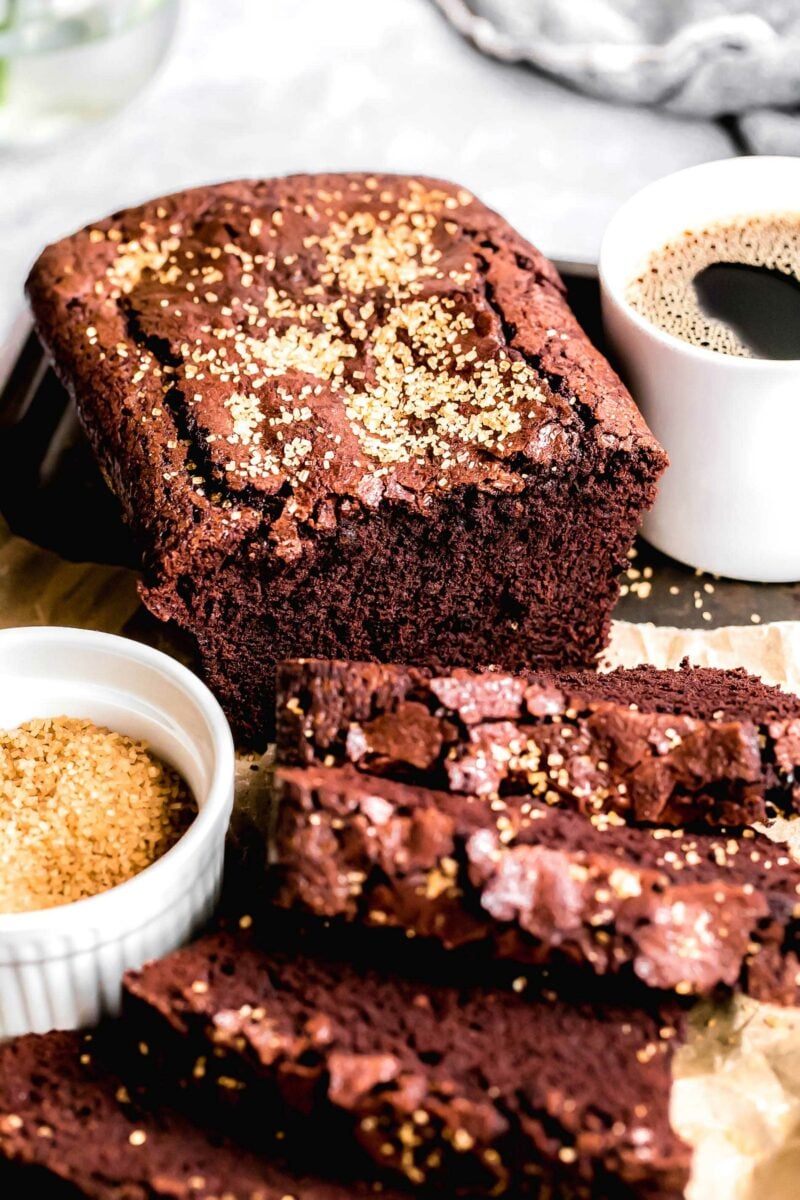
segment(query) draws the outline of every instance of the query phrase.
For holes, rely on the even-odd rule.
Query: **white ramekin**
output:
[[[84,1026],[118,1009],[123,972],[177,948],[210,916],[221,886],[225,837],[233,804],[234,750],[229,726],[214,696],[189,670],[162,653],[128,639],[85,630],[35,627],[0,631],[0,728],[12,728],[32,718],[63,715],[82,717],[146,742],[184,776],[198,804],[198,815],[178,843],[145,871],[108,892],[38,913],[0,914],[0,1036]]]

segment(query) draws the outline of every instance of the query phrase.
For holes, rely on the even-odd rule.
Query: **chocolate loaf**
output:
[[[586,672],[513,676],[499,672],[476,674],[461,670],[441,673],[406,667],[321,661],[286,662],[279,667],[277,709],[279,762],[297,765],[351,763],[358,770],[481,798],[519,793],[576,808],[590,816],[612,812],[634,821],[680,826],[690,823],[738,826],[800,811],[800,700],[739,671],[688,668],[672,671],[644,667],[605,674]]]
[[[800,866],[783,847],[748,829],[741,838],[626,825],[613,816],[590,820],[574,811],[518,796],[488,799],[441,792],[362,773],[351,767],[278,768],[276,779],[281,801],[276,839],[278,905],[372,927],[405,929],[412,936],[434,939],[452,950],[481,943],[499,958],[564,967],[577,963],[600,976],[610,975],[687,995],[711,993],[720,985],[740,986],[756,998],[790,1004],[800,1000]]]
[[[76,1033],[58,1032],[15,1039],[0,1046],[0,1195],[7,1199],[31,1195],[44,1200],[315,1200],[367,1200],[375,1194],[369,1185],[343,1184],[316,1179],[246,1151],[211,1130],[200,1130],[174,1109],[146,1107],[120,1078],[96,1063],[93,1039]],[[382,1200],[402,1200],[399,1194],[381,1189]],[[271,1144],[267,1134],[261,1144]]]
[[[486,987],[463,987],[379,973],[352,963],[261,951],[249,942],[222,933],[128,976],[124,1012],[160,1078],[182,1075],[184,1090],[215,1090],[232,1106],[237,1127],[263,1129],[276,1119],[297,1119],[309,1145],[326,1135],[333,1146],[357,1145],[377,1178],[397,1176],[437,1194],[514,1195],[578,1197],[678,1200],[688,1178],[690,1154],[668,1125],[672,1053],[683,1035],[681,1012],[671,1005],[632,1008],[622,1004],[568,1003],[554,996],[525,996]]]
[[[566,303],[559,276],[541,254],[466,191],[447,183],[410,177],[310,175],[198,188],[116,214],[44,250],[27,281],[36,327],[76,405],[96,454],[136,536],[144,564],[143,600],[159,618],[174,620],[198,639],[206,674],[242,739],[263,744],[272,726],[274,665],[282,658],[304,655],[527,668],[592,664],[604,643],[627,549],[666,461],[623,385],[582,333]]]

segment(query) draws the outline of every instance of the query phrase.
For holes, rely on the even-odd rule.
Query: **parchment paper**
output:
[[[135,573],[124,568],[70,563],[13,535],[0,516],[0,628],[52,624],[95,629],[108,632],[119,632],[139,606]]]
[[[798,1200],[800,1196],[800,1012],[738,999],[724,1007],[699,1004],[693,1013],[691,1038],[677,1056],[672,1101],[672,1124],[695,1147],[694,1170],[686,1200]],[[58,624],[121,632],[135,627],[136,637],[148,638],[149,623],[137,620],[136,574],[120,568],[70,563],[13,536],[0,518],[0,628],[16,625]],[[660,667],[676,667],[685,656],[696,665],[742,666],[772,683],[800,693],[800,621],[754,626],[688,630],[615,622],[602,667],[631,666],[648,661]],[[233,833],[245,852],[259,855],[258,814],[268,808],[270,756],[240,756],[237,772],[237,801]],[[150,634],[159,647],[185,658],[185,646],[170,642],[169,632],[159,628]],[[785,837],[799,854],[800,838],[786,821],[769,832],[777,839]]]
[[[759,676],[766,682],[800,694],[800,622],[786,621],[762,625],[728,626],[711,629],[685,630],[637,623],[613,622],[609,645],[603,656],[602,666],[606,669],[622,666],[631,667],[644,663],[650,663],[660,668],[677,667],[685,656],[695,665],[727,668],[740,666]]]

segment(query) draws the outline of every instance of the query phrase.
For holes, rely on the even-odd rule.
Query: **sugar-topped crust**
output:
[[[460,188],[426,178],[356,175],[297,176],[275,181],[243,182],[185,192],[103,220],[46,250],[32,271],[29,289],[40,330],[90,429],[99,429],[108,468],[134,508],[167,498],[171,517],[194,538],[208,520],[231,535],[269,515],[270,537],[289,559],[301,553],[299,526],[330,527],[336,520],[335,501],[344,496],[370,509],[388,500],[412,504],[424,512],[435,496],[465,483],[496,491],[520,491],[530,470],[543,463],[564,468],[581,456],[601,462],[611,453],[639,450],[656,474],[664,460],[623,386],[575,324],[552,266],[497,216]]]

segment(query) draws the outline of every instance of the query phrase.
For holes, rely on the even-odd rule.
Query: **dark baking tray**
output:
[[[0,396],[0,510],[13,531],[70,559],[136,565],[135,553],[117,507],[95,465],[66,394],[47,365],[37,338],[31,333]],[[631,565],[615,615],[624,619],[693,628],[750,623],[754,616],[762,621],[800,619],[800,585],[761,585],[722,580],[700,574],[657,552],[640,538]],[[563,264],[562,269],[572,306],[588,335],[602,347],[598,282],[592,265]]]

